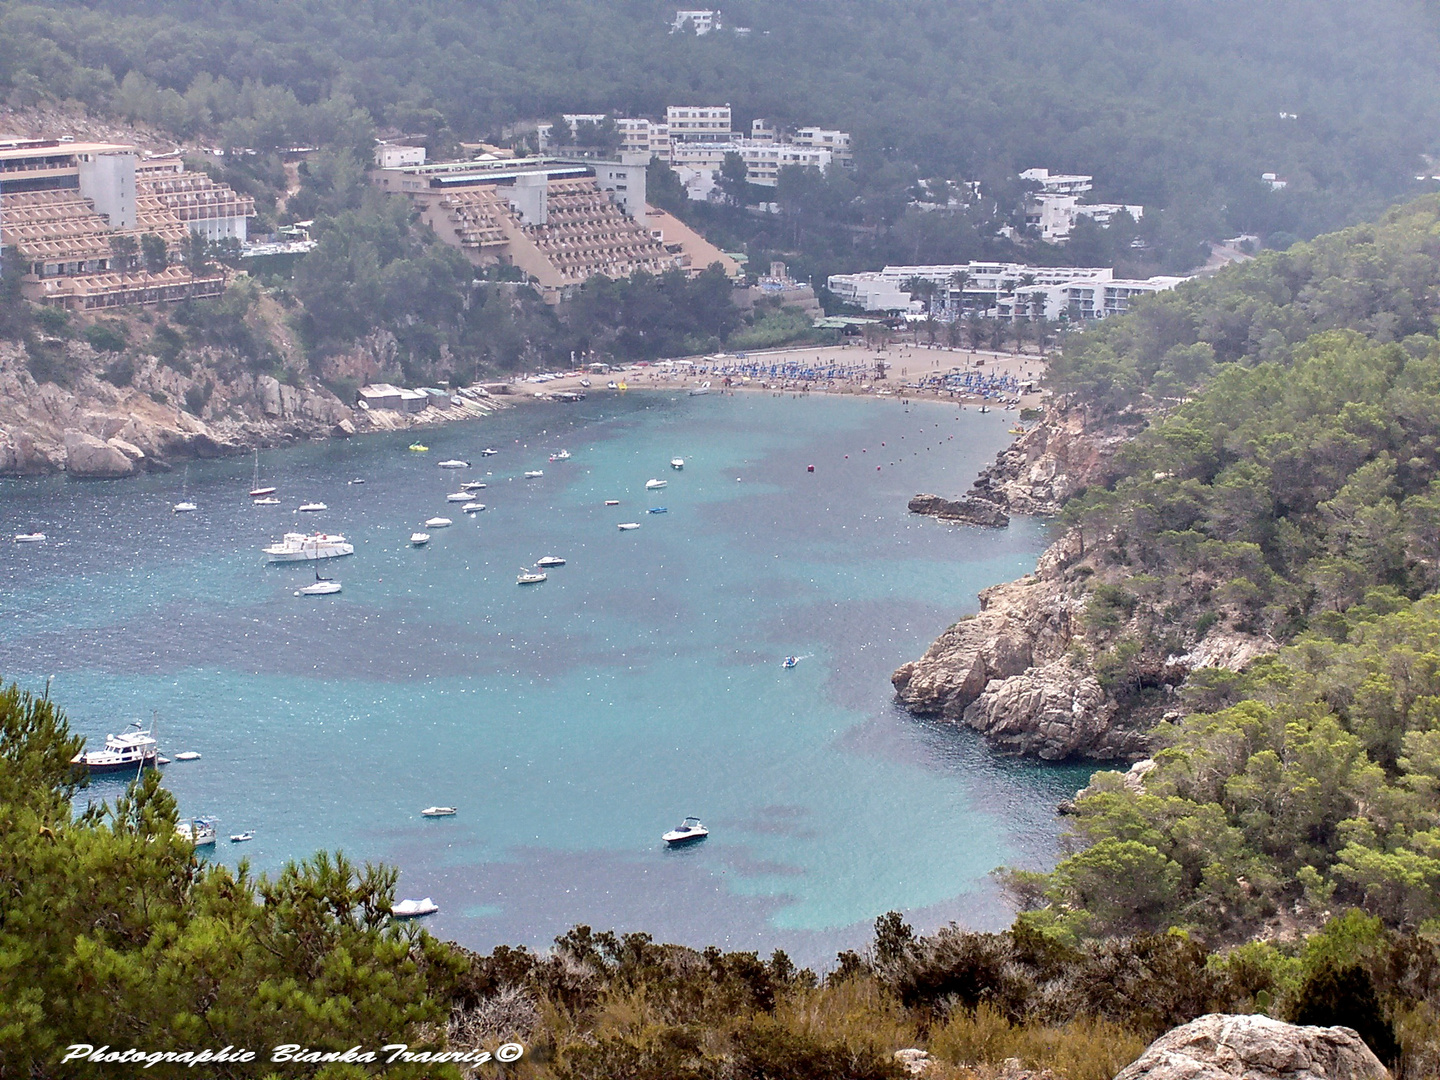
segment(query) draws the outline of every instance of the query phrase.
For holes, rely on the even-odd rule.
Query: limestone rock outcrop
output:
[[[936,517],[943,521],[993,528],[1005,528],[1009,523],[1009,515],[1003,506],[995,502],[973,496],[966,496],[956,500],[947,500],[935,494],[918,494],[910,500],[908,507],[911,512]]]
[[[1390,1074],[1354,1030],[1346,1027],[1320,1027],[1292,1025],[1261,1015],[1206,1014],[1159,1037],[1137,1060],[1118,1073],[1115,1080],[1334,1080],[1389,1080]]]
[[[125,453],[94,435],[72,429],[64,432],[65,468],[70,475],[81,478],[117,478],[131,475],[134,471],[134,463]]]

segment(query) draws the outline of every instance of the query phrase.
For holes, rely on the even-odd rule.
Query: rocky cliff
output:
[[[63,471],[81,478],[118,478],[149,469],[164,469],[177,460],[220,456],[300,440],[477,417],[502,406],[500,402],[480,392],[449,407],[411,414],[354,410],[318,383],[283,382],[271,374],[256,374],[213,349],[187,354],[183,366],[170,366],[151,356],[130,357],[122,378],[107,370],[106,357],[82,341],[48,342],[65,373],[63,381],[36,380],[31,353],[23,343],[0,340],[0,475],[21,476]]]
[[[1274,645],[1219,624],[1187,640],[1175,652],[1122,654],[1117,642],[1156,639],[1153,628],[1139,625],[1149,613],[1121,614],[1101,632],[1088,614],[1098,586],[1114,570],[1085,549],[1078,531],[1059,538],[1041,557],[1032,575],[982,591],[979,612],[950,626],[919,659],[903,665],[891,676],[899,701],[912,712],[964,724],[982,733],[995,748],[1050,760],[1084,757],[1110,761],[1142,758],[1148,750],[1147,732],[1174,706],[1173,694],[1195,668],[1214,666],[1237,670]],[[1004,524],[987,518],[988,511],[1051,514],[1081,488],[1110,480],[1116,451],[1142,426],[1131,420],[1099,428],[1088,425],[1082,411],[1054,406],[1040,423],[1000,453],[961,501],[919,495],[910,508],[946,519],[986,525]]]
[[[1389,1080],[1390,1073],[1354,1030],[1347,1027],[1319,1027],[1288,1024],[1262,1015],[1208,1014],[1162,1035],[1137,1060],[1120,1072],[1114,1080],[1254,1080]]]

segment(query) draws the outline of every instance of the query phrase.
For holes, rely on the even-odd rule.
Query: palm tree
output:
[[[957,269],[950,276],[950,284],[956,295],[956,312],[957,316],[964,311],[964,292],[971,277],[969,270]]]
[[[972,311],[965,318],[967,338],[972,352],[977,351],[987,338],[988,332],[984,319],[978,312]]]

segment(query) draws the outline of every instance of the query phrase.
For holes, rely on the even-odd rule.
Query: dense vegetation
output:
[[[72,1043],[146,1050],[261,1049],[257,1063],[153,1063],[146,1075],[243,1077],[275,1075],[265,1058],[273,1046],[293,1042],[322,1053],[406,1043],[414,1050],[459,1052],[519,1040],[526,1056],[505,1072],[482,1066],[477,1073],[549,1080],[830,1080],[900,1080],[894,1050],[922,1046],[936,1057],[938,1078],[992,1074],[1006,1057],[1060,1070],[1070,1080],[1106,1080],[1166,1028],[1212,1010],[1253,1011],[1358,1027],[1379,1054],[1419,1076],[1436,1064],[1440,953],[1429,939],[1386,931],[1378,921],[1352,912],[1296,947],[1249,946],[1219,955],[1181,934],[1144,935],[1070,946],[1022,921],[1011,932],[984,935],[952,928],[918,939],[894,912],[876,921],[876,938],[864,956],[846,951],[823,980],[784,956],[660,945],[641,932],[619,935],[576,926],[543,955],[503,946],[481,957],[388,920],[396,873],[322,854],[270,877],[201,862],[175,832],[177,806],[154,772],[136,782],[114,807],[79,808],[81,781],[69,764],[81,745],[54,704],[11,687],[0,693],[0,1075],[38,1078],[110,1075],[114,1064],[59,1062]],[[460,1077],[454,1064],[339,1065],[312,1060],[283,1066],[285,1077]]]
[[[605,5],[527,0],[461,5],[452,0],[201,4],[188,0],[66,0],[57,4],[6,0],[0,4],[0,91],[18,105],[63,98],[233,147],[357,146],[378,126],[422,135],[440,153],[462,138],[503,137],[510,122],[575,110],[658,116],[667,104],[730,102],[742,128],[754,117],[852,129],[860,148],[857,172],[781,223],[730,214],[726,227],[762,248],[803,256],[805,277],[914,253],[948,259],[982,254],[974,227],[1017,209],[1015,171],[1034,165],[1094,173],[1099,197],[1164,209],[1143,221],[1150,265],[1192,266],[1205,239],[1256,231],[1276,246],[1371,215],[1410,187],[1440,116],[1440,97],[1429,64],[1437,43],[1436,9],[1425,0],[1393,0],[1367,5],[1362,19],[1340,0],[1285,0],[1258,6],[1240,2],[1101,0],[1086,4],[840,0],[820,4],[738,1],[723,10],[728,27],[749,26],[751,34],[667,34],[674,7],[655,0],[613,0]],[[922,180],[980,179],[995,202],[943,224],[905,209],[910,200],[933,201],[939,188]],[[1274,194],[1258,178],[1268,170],[1287,176],[1291,186]]]

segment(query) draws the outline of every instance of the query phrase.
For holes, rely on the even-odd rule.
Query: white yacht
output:
[[[425,527],[433,529],[451,526],[453,523],[452,519],[441,517],[432,517],[424,522]]]
[[[533,571],[527,568],[522,568],[517,578],[517,584],[526,585],[541,583],[547,580],[547,574],[542,571]]]
[[[32,533],[23,533],[14,535],[14,542],[18,544],[29,543],[42,543],[46,541],[47,537],[43,532],[36,532]]]
[[[442,806],[430,806],[421,811],[422,816],[433,817],[454,816],[457,812],[456,807]]]
[[[189,751],[177,753],[175,756],[176,761],[188,761],[199,760],[201,756],[200,752]]]
[[[487,485],[486,482],[480,481],[464,482],[460,486],[460,491],[472,492],[486,489]]]
[[[157,741],[153,736],[153,727],[144,730],[138,721],[131,723],[132,729],[120,735],[108,734],[103,749],[82,752],[72,759],[72,765],[85,768],[92,772],[111,772],[131,770],[154,766],[161,763]]]
[[[182,500],[172,505],[172,511],[176,513],[189,512],[197,511],[198,505],[188,500],[188,466],[187,464],[182,481]]]
[[[605,506],[618,506],[620,503],[620,501],[615,499],[605,500]]]
[[[332,595],[342,591],[341,583],[332,579],[320,577],[317,573],[315,582],[301,588],[295,592],[295,596],[309,596]]]
[[[486,509],[486,504],[478,502],[467,502],[462,507],[462,511],[468,513],[474,513],[482,511]]]
[[[711,384],[708,379],[696,387],[689,389],[689,396],[701,396],[709,393]]]
[[[708,835],[708,829],[702,825],[698,818],[691,816],[684,819],[680,826],[663,834],[662,839],[667,845],[676,846],[703,839]]]
[[[620,523],[617,528],[621,531],[625,531],[636,530],[640,528],[640,524],[637,522],[629,522],[627,523]]]
[[[177,834],[197,847],[215,845],[218,835],[214,820],[206,817],[197,817],[179,821],[176,827]]]
[[[261,485],[259,478],[258,446],[255,453],[254,471],[252,481],[252,488],[249,494],[252,499],[261,499],[265,497],[274,495],[277,490],[276,486]]]
[[[307,534],[294,532],[285,534],[282,541],[262,549],[270,562],[304,561],[352,555],[355,549],[342,535],[321,533]]]
[[[302,503],[298,508],[298,512],[315,512],[324,511],[328,509],[327,503],[319,502]]]
[[[437,463],[438,467],[448,469],[461,469],[470,467],[470,462],[459,459],[452,459],[443,461]]]
[[[253,506],[269,506],[280,505],[281,501],[277,497],[271,496],[266,496],[253,499]]]
[[[393,905],[391,911],[393,917],[400,918],[412,918],[432,914],[440,909],[429,896],[422,899],[405,899]]]
[[[236,834],[232,834],[229,838],[232,843],[238,843],[251,841],[254,837],[254,832],[246,831]]]
[[[541,477],[544,475],[542,470],[532,470],[524,472],[524,478],[528,479]]]
[[[570,452],[566,449],[562,449],[548,458],[551,463],[569,460],[571,456]]]
[[[566,559],[556,556],[546,556],[537,560],[536,567],[546,568],[562,566],[566,563]]]
[[[469,492],[463,490],[447,494],[446,501],[452,503],[459,502],[463,503],[469,501],[471,497]]]
[[[413,532],[410,538],[410,543],[414,546],[422,546],[428,543],[430,539],[430,534],[423,532]]]
[[[678,456],[671,459],[670,464],[673,469],[679,470],[683,470],[685,463],[683,458]]]
[[[485,456],[485,457],[497,455],[499,451],[493,448],[489,448],[487,447],[480,452],[481,456]]]
[[[665,488],[669,481],[653,478],[646,482],[645,486],[646,490],[657,490]]]

